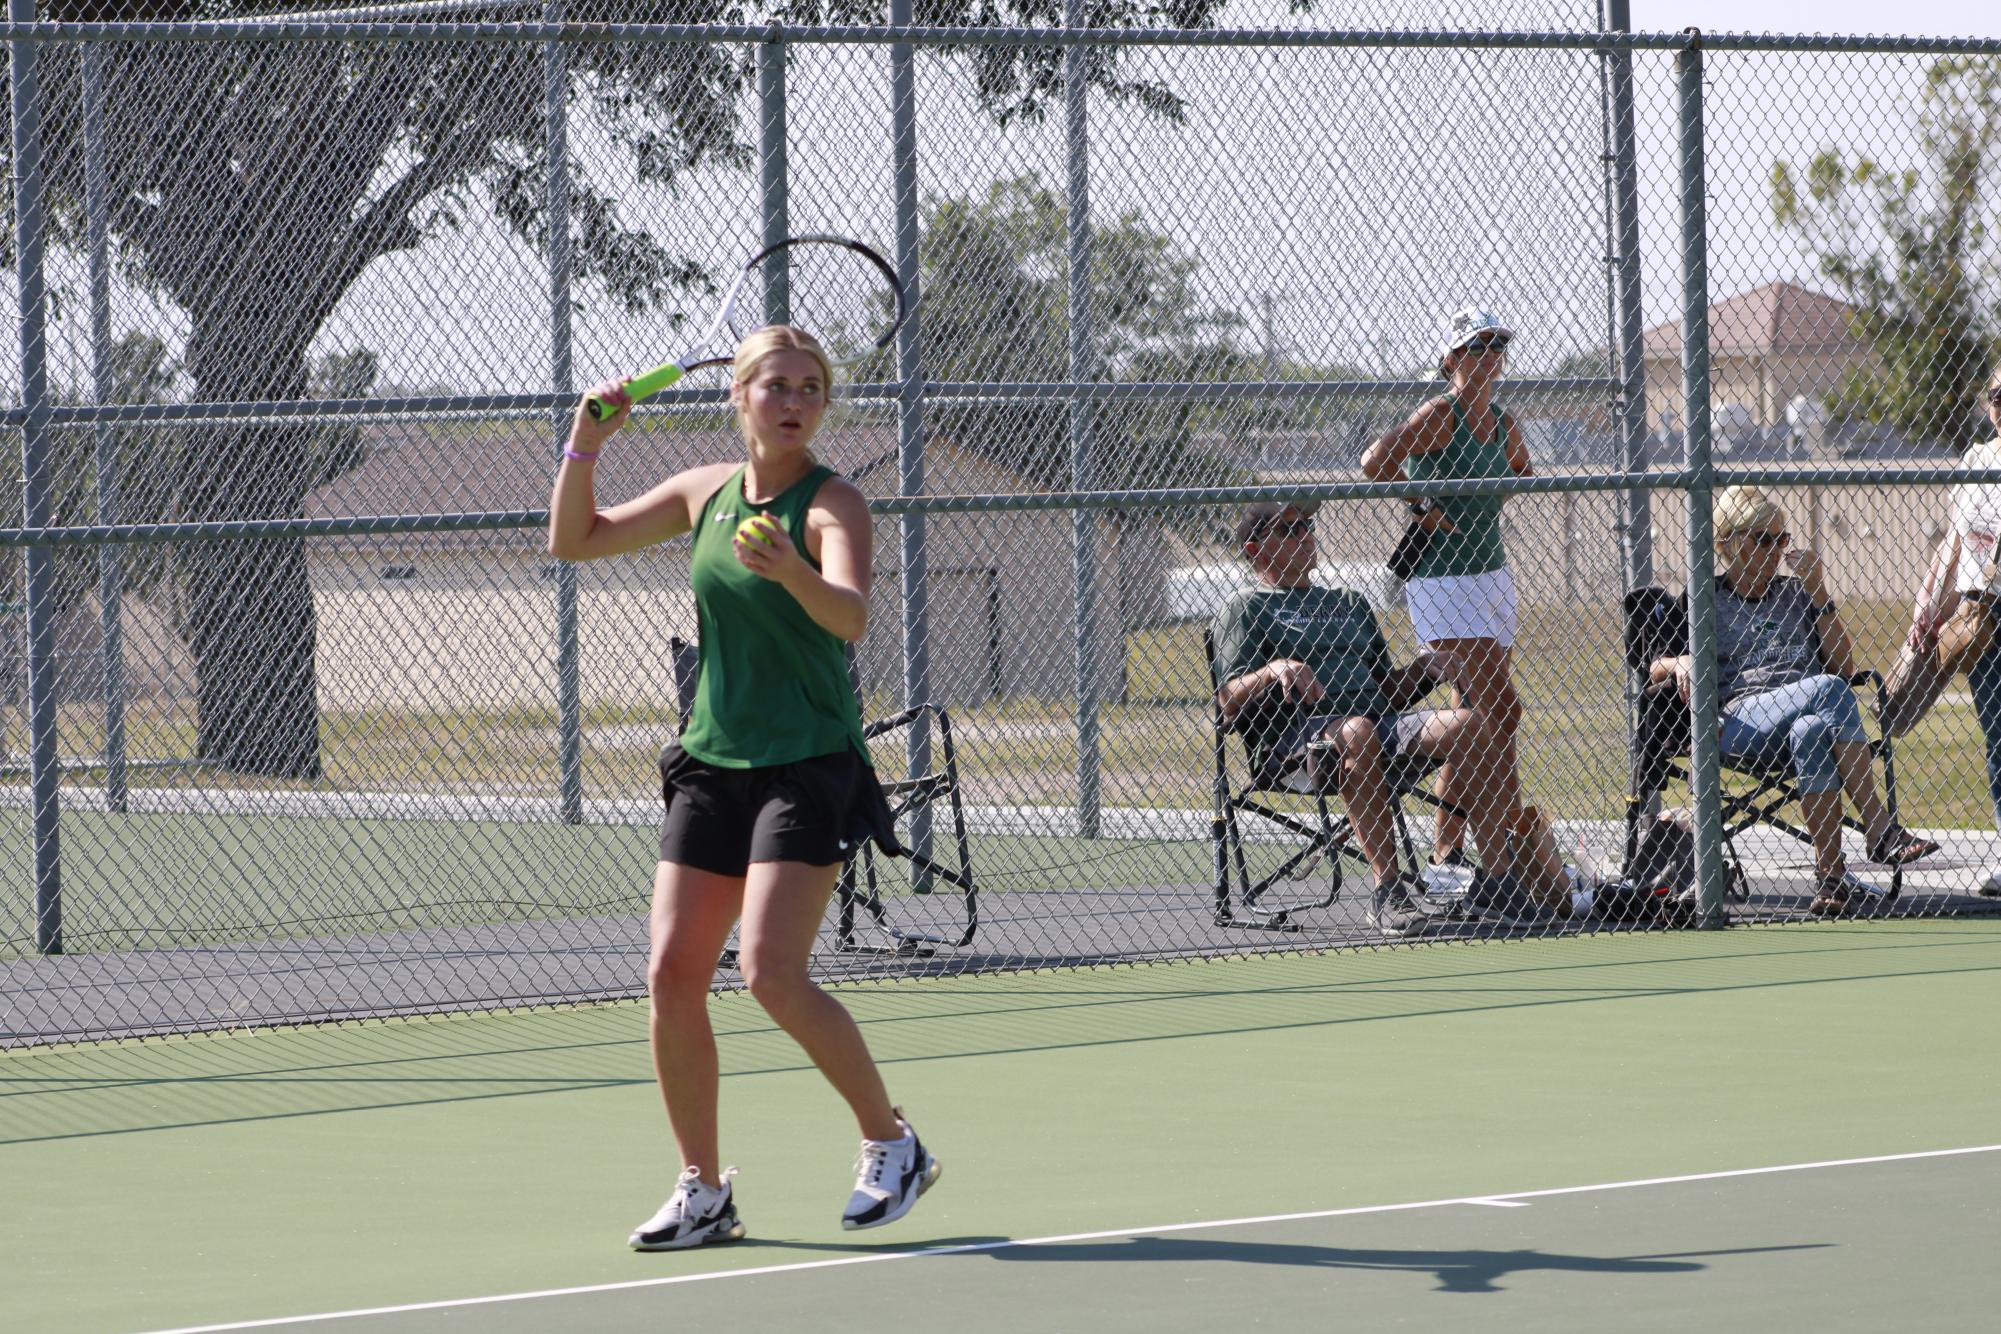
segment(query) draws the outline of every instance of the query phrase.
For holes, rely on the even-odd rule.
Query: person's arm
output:
[[[560,560],[583,561],[627,553],[677,536],[692,529],[695,512],[733,467],[726,464],[694,469],[676,475],[635,499],[603,511],[597,510],[594,491],[594,471],[597,454],[629,417],[631,401],[621,383],[611,381],[589,392],[618,406],[615,412],[599,422],[579,403],[564,459],[558,470],[551,495],[548,551]]]
[[[1935,643],[1940,629],[1957,608],[1960,597],[1957,587],[1957,565],[1959,539],[1956,529],[1947,533],[1932,554],[1925,581],[1914,601],[1911,624],[1905,640],[1912,649],[1924,649]]]
[[[1823,661],[1831,671],[1847,680],[1853,680],[1859,672],[1854,656],[1853,646],[1838,611],[1831,605],[1816,613],[1815,628],[1820,640]]]
[[[839,477],[827,480],[816,494],[807,516],[808,546],[817,545],[818,571],[781,528],[768,530],[771,541],[736,539],[734,547],[738,560],[754,573],[778,583],[790,593],[817,625],[847,642],[858,642],[866,632],[872,553],[872,525],[865,498],[852,483]]]
[[[1226,727],[1234,725],[1238,718],[1256,699],[1275,689],[1284,698],[1308,707],[1324,697],[1324,691],[1308,665],[1298,659],[1277,659],[1263,666],[1225,680],[1215,696],[1219,714]]]
[[[1448,677],[1448,655],[1436,651],[1420,655],[1405,667],[1391,671],[1379,678],[1379,683],[1392,710],[1399,713],[1420,701]]]
[[[1420,407],[1406,422],[1374,441],[1362,454],[1361,467],[1364,477],[1378,481],[1408,481],[1405,465],[1410,456],[1437,453],[1450,445],[1452,429],[1451,407],[1447,400],[1438,397]],[[1434,504],[1420,514],[1425,527],[1452,532],[1454,526]]]
[[[1792,563],[1794,573],[1799,579],[1813,613],[1813,627],[1818,640],[1822,663],[1829,670],[1848,681],[1857,673],[1852,643],[1839,614],[1836,604],[1826,588],[1824,566],[1815,553],[1803,547],[1795,553]]]
[[[1516,475],[1525,477],[1534,475],[1532,463],[1522,432],[1511,414],[1501,413],[1505,436],[1505,450],[1510,469]]]
[[[1649,683],[1655,685],[1672,681],[1684,705],[1690,701],[1692,685],[1693,657],[1688,654],[1656,659],[1650,664]]]
[[[1214,697],[1220,719],[1225,727],[1234,727],[1243,712],[1260,697],[1275,689],[1283,696],[1310,704],[1322,695],[1317,679],[1303,661],[1289,658],[1274,659],[1253,667],[1254,655],[1262,651],[1254,645],[1252,630],[1255,614],[1239,599],[1235,599],[1218,613],[1212,629],[1216,675],[1222,682]]]
[[[1447,679],[1447,667],[1457,661],[1449,652],[1433,651],[1420,654],[1413,662],[1400,669],[1393,668],[1388,644],[1372,611],[1367,611],[1372,634],[1366,650],[1367,668],[1392,712],[1401,712],[1423,698],[1441,681]]]

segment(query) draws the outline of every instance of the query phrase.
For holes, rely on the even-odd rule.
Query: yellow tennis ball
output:
[[[782,531],[777,520],[769,514],[760,512],[750,515],[741,522],[736,531],[736,539],[747,544],[754,542],[777,548],[777,535]]]

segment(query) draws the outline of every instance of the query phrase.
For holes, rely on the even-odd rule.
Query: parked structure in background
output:
[[[1800,394],[1823,395],[1852,372],[1869,366],[1873,356],[1852,325],[1853,307],[1846,302],[1779,280],[1718,301],[1709,307],[1712,396],[1716,405],[1740,404],[1749,413],[1747,424],[1766,429],[1784,424],[1787,405]],[[1645,330],[1644,345],[1650,423],[1657,433],[1678,433],[1682,424],[1676,413],[1682,374],[1682,330],[1679,320],[1668,320]]]

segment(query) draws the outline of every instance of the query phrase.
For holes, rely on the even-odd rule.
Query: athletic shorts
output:
[[[1265,766],[1258,776],[1259,787],[1305,786],[1301,790],[1310,790],[1311,776],[1307,765],[1315,747],[1350,715],[1316,715],[1296,722],[1280,735],[1268,752]],[[1386,763],[1396,769],[1396,761],[1409,758],[1423,728],[1437,710],[1421,709],[1373,719]]]
[[[1426,646],[1453,639],[1488,639],[1510,649],[1514,644],[1518,621],[1517,591],[1510,570],[1506,566],[1481,574],[1435,576],[1409,579],[1405,586],[1406,604],[1417,640]]]
[[[660,860],[730,877],[743,877],[752,862],[792,862],[824,867],[845,862],[863,839],[873,839],[889,853],[897,850],[890,813],[873,769],[854,748],[786,764],[744,769],[711,765],[686,753],[676,740],[665,748],[660,763],[665,816],[660,843]]]

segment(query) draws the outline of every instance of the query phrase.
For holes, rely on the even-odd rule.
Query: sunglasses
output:
[[[1790,544],[1790,532],[1771,532],[1761,531],[1744,535],[1749,542],[1761,547],[1783,547]]]
[[[1312,520],[1306,517],[1290,520],[1277,520],[1266,524],[1258,531],[1257,540],[1269,536],[1292,537],[1312,536]]]
[[[1506,339],[1498,338],[1480,338],[1465,344],[1461,350],[1467,353],[1476,355],[1491,352],[1504,352],[1508,344]]]

